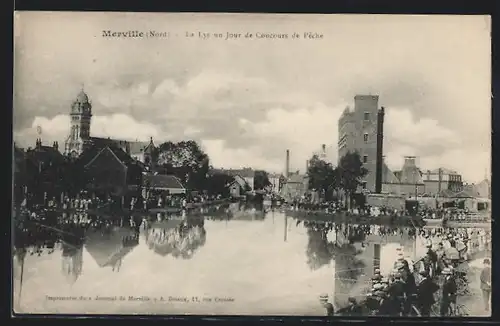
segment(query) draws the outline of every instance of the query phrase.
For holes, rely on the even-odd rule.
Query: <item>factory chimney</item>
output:
[[[382,108],[378,111],[377,120],[377,130],[376,164],[375,187],[375,193],[381,194],[382,188],[382,181],[383,159],[383,128],[384,124],[385,108],[381,107]]]
[[[290,152],[287,148],[286,153],[286,159],[285,174],[285,178],[288,178],[289,176],[290,160]]]

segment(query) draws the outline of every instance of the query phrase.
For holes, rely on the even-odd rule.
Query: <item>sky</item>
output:
[[[449,168],[460,172],[466,182],[478,182],[489,174],[491,162],[491,84],[490,17],[484,16],[309,15],[118,13],[22,12],[15,15],[14,141],[22,147],[33,146],[38,136],[47,144],[57,141],[62,145],[69,134],[69,106],[83,87],[94,107],[90,135],[135,140],[148,140],[151,136],[156,143],[193,139],[202,146],[214,166],[228,168],[251,167],[272,172],[283,172],[285,168],[285,150],[290,149],[291,170],[304,170],[307,160],[326,143],[329,158],[336,162],[338,136],[337,121],[345,107],[353,103],[355,95],[380,95],[379,105],[386,107],[384,154],[390,169],[401,169],[405,155],[415,155],[421,169]],[[107,38],[102,36],[103,30],[120,31],[166,32],[168,37],[146,38]],[[288,34],[289,38],[256,38],[257,33]],[[322,39],[304,39],[304,32],[323,34]],[[240,38],[225,40],[227,32],[243,34]],[[211,33],[209,40],[198,37],[198,32]],[[223,33],[223,39],[216,39],[212,33]],[[291,39],[293,33],[299,34],[301,38]],[[186,37],[187,32],[194,32],[194,37]],[[252,32],[252,39],[243,37]]]

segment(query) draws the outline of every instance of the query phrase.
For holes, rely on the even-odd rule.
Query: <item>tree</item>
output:
[[[169,142],[164,143],[159,146],[157,156],[157,164],[165,169],[168,174],[174,175],[184,182],[189,189],[200,190],[204,190],[209,166],[209,157],[199,146],[195,141],[189,140],[191,141],[182,141],[177,143]]]
[[[337,166],[340,187],[346,192],[346,199],[350,199],[351,195],[356,192],[357,188],[362,184],[362,179],[369,171],[364,167],[358,152],[347,152],[340,160],[338,167]]]
[[[255,190],[259,190],[263,189],[267,187],[271,184],[269,180],[268,173],[265,171],[261,170],[257,170],[256,172],[255,170],[254,181],[254,188]]]
[[[337,170],[330,164],[320,159],[317,155],[313,155],[309,162],[308,172],[309,180],[309,189],[314,189],[318,190],[323,193],[327,196],[332,190],[337,188],[338,186]]]

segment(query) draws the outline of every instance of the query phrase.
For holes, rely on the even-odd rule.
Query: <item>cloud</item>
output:
[[[151,136],[155,139],[167,139],[169,136],[165,134],[158,128],[150,123],[135,120],[130,116],[122,114],[114,114],[107,116],[96,116],[92,117],[91,132],[91,136],[96,137],[107,137],[121,139],[147,141]],[[59,142],[61,151],[64,147],[62,146],[69,134],[70,128],[70,120],[68,115],[59,115],[51,119],[43,117],[35,117],[32,126],[15,133],[14,136],[18,141],[20,146],[29,147],[34,147],[34,138],[41,137],[44,144],[51,144],[55,141]],[[37,132],[37,127],[40,127],[42,132],[39,136]]]
[[[416,154],[424,165],[448,164],[472,178],[489,165],[490,141],[490,62],[490,21],[484,17],[404,16],[319,16],[219,15],[213,16],[179,15],[126,14],[76,13],[21,13],[16,16],[14,109],[14,134],[17,142],[34,144],[36,125],[43,125],[45,139],[66,137],[61,116],[66,115],[83,82],[93,104],[93,133],[131,139],[153,136],[160,141],[190,138],[210,145],[214,153],[208,153],[222,165],[254,164],[283,170],[285,149],[291,149],[292,169],[304,169],[306,159],[325,142],[331,160],[336,161],[337,120],[346,102],[351,102],[355,94],[380,94],[380,104],[387,108],[385,152],[389,163],[395,168],[400,167],[403,155]],[[290,40],[285,42],[248,40],[225,42],[178,37],[167,40],[112,40],[99,37],[103,29],[121,29],[132,25],[138,29],[169,30],[172,35],[184,35],[187,30],[227,31],[232,30],[289,33],[299,30],[315,30],[325,34],[322,41]],[[474,169],[462,163],[477,152]],[[77,51],[71,46],[76,38],[81,45]],[[222,162],[225,155],[233,161]]]
[[[227,148],[224,143],[224,140],[205,140],[201,142],[202,148],[208,153],[211,161],[211,164],[216,167],[233,168],[238,168],[251,167],[255,169],[264,169],[268,171],[282,171],[282,166],[284,166],[280,160],[270,160],[260,155],[261,148],[252,147],[236,149]]]

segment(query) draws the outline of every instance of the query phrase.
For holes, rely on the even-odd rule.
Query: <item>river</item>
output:
[[[402,247],[406,257],[413,258],[424,253],[424,241],[419,236],[413,237],[405,230],[396,230],[392,236],[371,235],[358,240],[351,237],[356,226],[343,225],[339,226],[300,222],[289,217],[278,210],[261,211],[242,207],[238,204],[232,204],[228,211],[231,218],[188,216],[183,220],[193,220],[180,236],[178,230],[182,219],[175,221],[150,222],[148,227],[142,227],[137,239],[127,226],[114,226],[104,233],[99,230],[87,232],[84,246],[58,245],[53,253],[26,255],[22,269],[20,259],[14,259],[14,306],[17,313],[169,314],[282,315],[300,315],[323,316],[324,311],[319,302],[319,295],[326,292],[338,305],[350,296],[360,296],[365,290],[375,264],[384,270],[393,265],[398,247]],[[123,237],[128,237],[129,244],[123,249]],[[354,245],[347,242],[346,237],[354,239]]]

